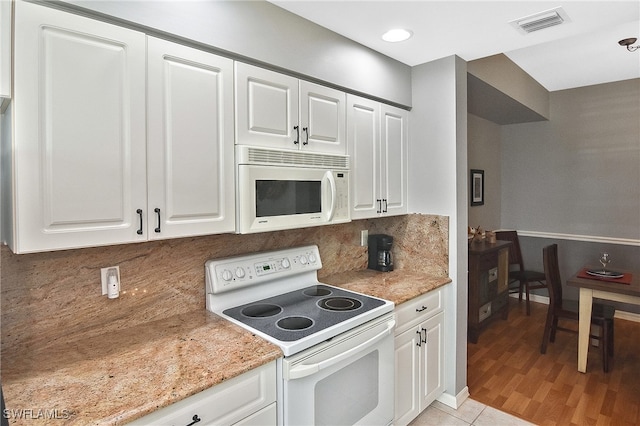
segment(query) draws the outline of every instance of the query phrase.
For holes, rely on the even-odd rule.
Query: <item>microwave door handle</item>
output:
[[[334,177],[332,171],[326,171],[324,178],[328,181],[329,185],[330,195],[330,208],[327,214],[327,221],[332,221],[335,211],[335,207],[337,202],[336,197],[336,185]]]
[[[395,326],[395,320],[392,320],[387,323],[385,330],[368,340],[355,347],[343,352],[336,356],[320,362],[312,364],[304,364],[291,368],[287,373],[285,379],[290,380],[302,378],[332,366],[374,345],[383,339],[391,333]]]

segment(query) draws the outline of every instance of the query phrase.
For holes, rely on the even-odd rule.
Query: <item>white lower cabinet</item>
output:
[[[397,323],[395,337],[395,406],[394,425],[405,425],[409,423],[436,399],[444,390],[443,382],[444,378],[443,363],[444,356],[443,327],[444,316],[443,309],[442,290],[438,289],[423,295],[401,305],[396,308]]]
[[[129,423],[133,425],[149,425],[153,424],[172,425],[186,425],[190,424],[205,425],[238,425],[275,426],[277,422],[276,397],[276,362],[273,361],[197,394]]]

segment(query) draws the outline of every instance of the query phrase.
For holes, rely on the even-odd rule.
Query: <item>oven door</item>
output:
[[[305,351],[282,360],[282,370],[283,424],[288,425],[388,425],[393,421],[394,409],[394,365],[393,332],[395,322],[392,312]]]
[[[348,192],[349,188],[348,171],[337,171],[311,168],[247,165],[238,165],[238,233],[260,232],[345,222],[350,221]]]

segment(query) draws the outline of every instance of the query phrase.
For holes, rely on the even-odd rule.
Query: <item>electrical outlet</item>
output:
[[[108,295],[109,298],[116,298],[119,296],[120,286],[120,273],[119,266],[113,266],[111,267],[101,268],[101,273],[102,295]],[[109,289],[110,280],[114,279],[115,276],[115,282],[111,282],[113,288]]]
[[[364,247],[368,246],[368,230],[361,230],[360,241],[360,245]]]

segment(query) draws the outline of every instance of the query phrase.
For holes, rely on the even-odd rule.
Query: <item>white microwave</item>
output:
[[[270,149],[266,148],[238,145],[236,149],[237,177],[237,232],[243,234],[350,222],[349,171],[349,156],[343,156]]]

